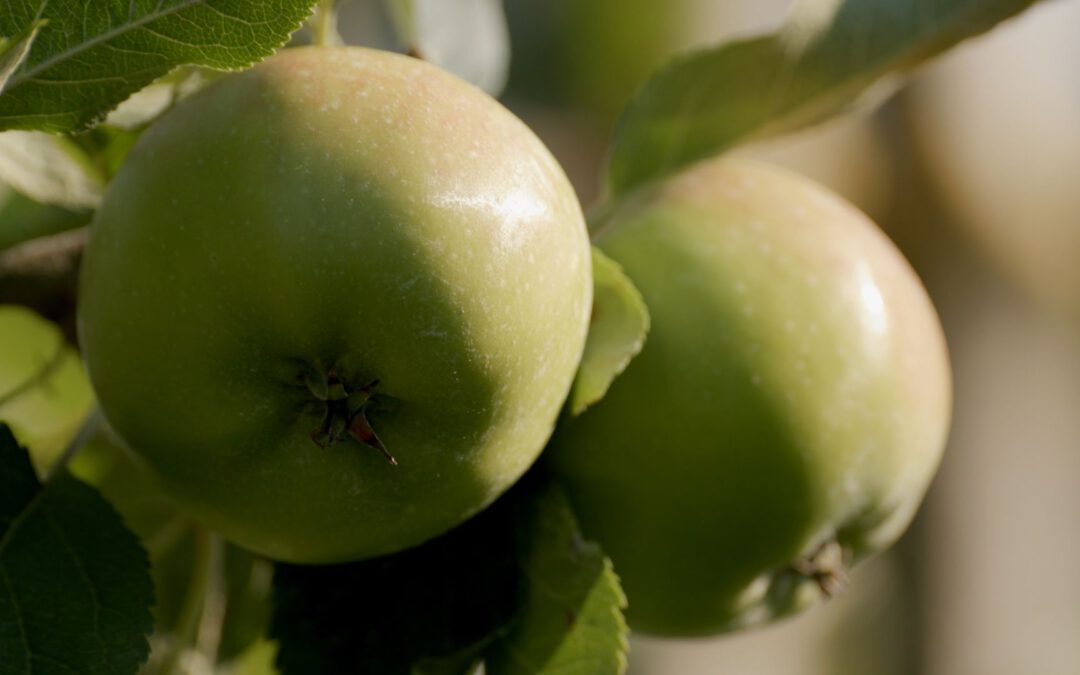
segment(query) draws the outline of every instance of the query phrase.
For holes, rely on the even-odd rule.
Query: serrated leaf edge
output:
[[[178,68],[188,65],[196,65],[224,72],[238,72],[251,67],[270,57],[288,43],[293,33],[300,29],[310,17],[318,0],[309,0],[309,9],[307,15],[292,26],[283,39],[270,48],[263,54],[233,67],[216,67],[197,62],[178,63],[160,74],[159,78],[166,76]],[[105,33],[107,37],[95,36],[87,46],[80,45],[78,49],[69,49],[44,61],[36,66],[21,73],[20,81],[27,77],[31,77],[42,71],[44,66],[51,66],[63,60],[57,57],[76,55],[124,32],[118,29]],[[105,104],[105,107],[90,115],[83,121],[69,127],[69,132],[80,132],[88,130],[96,126],[140,88],[131,92],[128,96],[113,104]],[[206,0],[191,0],[185,4],[174,6],[173,11],[157,14],[152,20],[163,18],[198,5],[207,5]],[[0,120],[33,117],[52,118],[69,116],[69,114],[60,114],[47,113],[38,115],[0,115]],[[139,28],[150,22],[144,21],[125,25],[124,28],[132,27]],[[7,128],[0,125],[0,133]],[[10,91],[13,86],[0,91]]]

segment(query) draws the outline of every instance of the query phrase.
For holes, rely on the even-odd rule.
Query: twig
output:
[[[14,304],[27,307],[59,325],[69,343],[76,344],[75,317],[78,271],[82,254],[89,239],[89,226],[24,242],[0,253],[0,304]]]
[[[227,603],[225,573],[225,545],[223,539],[219,536],[211,534],[210,539],[211,552],[209,577],[203,604],[203,609],[192,650],[189,654],[192,661],[189,671],[195,673],[213,674],[220,647]]]
[[[204,603],[211,579],[213,560],[211,535],[201,527],[196,527],[194,531],[195,535],[195,555],[191,565],[189,581],[177,621],[166,647],[157,653],[161,655],[159,661],[148,665],[149,670],[167,675],[180,675],[183,671],[183,662],[186,651],[192,646],[197,634],[202,616]]]
[[[90,231],[89,225],[26,241],[0,253],[0,282],[12,277],[33,275],[42,276],[53,276],[65,273],[76,267],[79,259],[89,239]]]

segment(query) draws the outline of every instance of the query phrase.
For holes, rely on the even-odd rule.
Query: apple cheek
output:
[[[924,290],[899,253],[867,218],[835,196],[795,175],[743,160],[714,160],[692,167],[618,210],[600,230],[599,245],[634,280],[651,312],[652,328],[644,348],[598,404],[561,426],[551,444],[550,463],[577,509],[585,534],[597,538],[611,557],[628,593],[630,625],[637,630],[672,636],[707,635],[788,615],[842,588],[849,563],[889,545],[906,527],[938,463],[948,425],[949,375],[941,329]]]
[[[556,162],[524,125],[482,92],[417,59],[360,49],[297,49],[214,84],[178,104],[143,136],[112,185],[96,220],[83,271],[80,323],[91,377],[110,422],[186,510],[241,544],[270,556],[305,562],[331,562],[383,554],[425,541],[482,509],[516,480],[538,456],[553,426],[583,350],[591,292],[589,242],[576,196]]]

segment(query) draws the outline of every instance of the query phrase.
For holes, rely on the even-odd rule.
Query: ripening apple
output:
[[[591,302],[590,251],[580,206],[559,165],[523,124],[486,94],[434,66],[412,58],[356,48],[288,48],[250,71],[226,78],[182,102],[145,132],[108,191],[83,262],[79,325],[89,375],[108,421],[181,507],[236,542],[267,556],[297,562],[334,562],[380,555],[415,545],[456,525],[494,500],[534,462],[551,432],[583,350]]]
[[[636,630],[657,635],[700,636],[760,623],[791,613],[842,586],[846,566],[890,545],[908,525],[940,460],[950,415],[951,385],[945,345],[937,316],[920,282],[896,248],[865,216],[835,195],[795,174],[746,160],[721,159],[700,164],[624,204],[599,228],[598,244],[634,280],[649,308],[653,325],[643,350],[593,408],[559,426],[548,453],[551,467],[566,488],[587,536],[597,539],[611,557],[629,598],[628,622]]]

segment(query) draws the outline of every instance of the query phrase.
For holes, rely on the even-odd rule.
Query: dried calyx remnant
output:
[[[397,461],[378,437],[368,420],[366,412],[378,383],[377,379],[357,389],[350,389],[335,368],[331,367],[319,377],[306,376],[306,386],[316,399],[324,404],[324,413],[319,426],[311,432],[312,441],[321,448],[326,448],[348,436],[381,452],[390,464],[397,465]]]
[[[814,581],[826,597],[833,597],[840,594],[846,589],[848,582],[847,570],[851,561],[851,553],[850,549],[843,547],[835,540],[829,540],[808,556],[795,560],[791,565],[791,570],[800,576]]]

